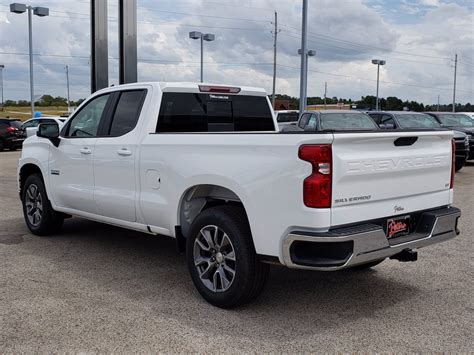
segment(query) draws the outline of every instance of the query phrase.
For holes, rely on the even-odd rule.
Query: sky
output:
[[[329,97],[351,98],[356,100],[366,95],[376,95],[376,68],[370,59],[384,59],[387,63],[380,71],[380,97],[395,96],[428,104],[436,103],[439,95],[442,105],[452,102],[454,70],[454,54],[458,53],[457,103],[474,103],[474,0],[445,1],[441,0],[309,0],[308,25],[308,48],[316,51],[316,56],[309,58],[308,96],[323,96],[326,81]],[[204,81],[222,84],[262,87],[272,93],[274,12],[278,12],[277,71],[277,93],[298,96],[300,58],[297,52],[301,45],[301,26],[302,0],[138,0],[138,81],[199,81],[199,41],[189,39],[190,30],[216,34],[216,40],[204,44]],[[31,5],[50,7],[50,17],[33,17],[35,95],[67,96],[65,66],[69,66],[71,99],[83,98],[90,94],[89,58],[90,44],[89,0],[66,1],[32,0]],[[0,0],[0,64],[6,65],[3,71],[5,99],[29,99],[29,78],[27,16],[9,13],[9,1]],[[109,52],[109,84],[118,84],[118,41],[117,32],[118,0],[108,0]]]

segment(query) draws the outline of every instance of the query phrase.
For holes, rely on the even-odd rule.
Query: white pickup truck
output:
[[[447,130],[279,132],[268,98],[262,89],[186,83],[141,83],[111,87],[97,92],[84,102],[60,129],[55,124],[41,124],[36,135],[25,140],[18,168],[19,190],[27,226],[36,235],[48,235],[58,231],[64,219],[72,215],[155,235],[164,235],[176,238],[179,248],[185,251],[191,277],[200,294],[212,304],[226,308],[249,302],[261,292],[268,274],[268,263],[277,263],[292,268],[328,271],[346,268],[369,268],[388,258],[409,261],[416,260],[416,249],[455,237],[460,210],[451,206],[453,199],[453,132]]]

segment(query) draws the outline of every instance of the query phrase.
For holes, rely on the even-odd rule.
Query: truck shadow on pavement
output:
[[[250,339],[263,336],[277,340],[283,337],[300,338],[362,319],[372,317],[372,321],[377,321],[377,313],[384,313],[396,304],[420,296],[420,290],[414,286],[397,279],[398,274],[391,271],[396,262],[388,260],[373,270],[364,271],[316,272],[293,270],[272,265],[269,279],[263,294],[251,304],[232,310],[221,310],[206,303],[194,288],[188,273],[184,255],[179,255],[176,251],[174,239],[163,237],[155,237],[94,222],[74,218],[66,221],[60,235],[40,238],[27,233],[22,244],[7,246],[20,249],[35,258],[35,279],[44,281],[43,289],[36,287],[36,293],[44,293],[63,302],[77,310],[87,306],[89,317],[94,317],[94,309],[101,314],[117,314],[117,310],[152,327],[161,318],[190,331],[214,333],[218,335],[244,336]]]

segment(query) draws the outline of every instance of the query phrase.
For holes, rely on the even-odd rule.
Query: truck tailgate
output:
[[[399,132],[392,131],[376,133],[335,133],[332,150],[333,158],[333,177],[331,225],[336,226],[396,215],[404,215],[412,212],[450,204],[452,199],[450,187],[452,157],[451,155],[453,135],[451,131],[429,131]]]

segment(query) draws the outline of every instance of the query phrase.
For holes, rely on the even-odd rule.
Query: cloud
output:
[[[375,68],[369,60],[378,56],[388,61],[381,71],[381,94],[434,103],[439,92],[449,101],[452,73],[450,58],[457,52],[460,58],[459,97],[461,101],[473,101],[472,75],[474,44],[472,8],[430,0],[411,1],[416,7],[425,9],[407,24],[388,14],[398,9],[398,5],[384,0],[346,0],[342,2],[326,0],[317,0],[309,4],[308,48],[316,50],[317,56],[309,59],[308,94],[322,96],[326,81],[331,96],[357,98],[375,92]],[[282,0],[254,0],[250,3],[205,0],[193,1],[159,1],[139,0],[138,69],[139,80],[194,81],[199,80],[199,42],[188,38],[188,32],[194,30],[216,34],[215,42],[206,42],[204,48],[205,80],[238,85],[262,86],[270,92],[272,81],[273,43],[272,37],[274,10],[278,11],[280,32],[278,38],[277,92],[298,96],[300,59],[296,52],[300,48],[301,16],[301,2]],[[82,3],[45,2],[51,8],[51,17],[34,18],[34,37],[35,53],[61,55],[57,56],[35,56],[35,89],[37,93],[48,93],[65,96],[65,79],[64,66],[69,64],[72,98],[85,97],[89,91],[89,31],[88,6]],[[26,16],[7,14],[4,22],[0,16],[0,62],[5,63],[5,97],[15,99],[28,98],[28,57],[4,53],[27,53]],[[118,83],[117,38],[117,7],[109,1],[109,69],[110,83]]]

